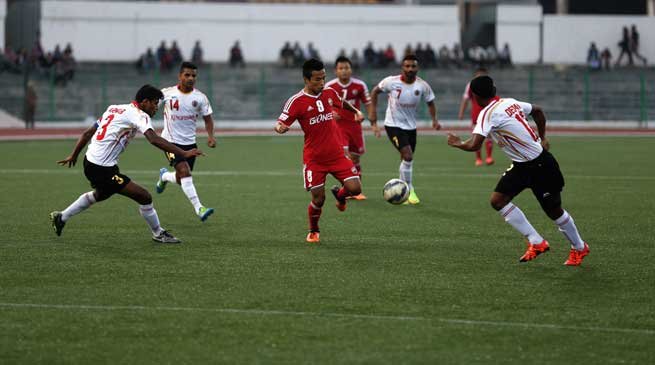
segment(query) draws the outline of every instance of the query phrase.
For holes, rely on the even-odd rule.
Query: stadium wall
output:
[[[540,29],[542,17],[542,7],[538,5],[505,5],[499,4],[497,8],[496,45],[501,50],[505,43],[509,43],[512,56],[512,62],[520,64],[528,64],[538,62],[540,57]]]
[[[392,43],[398,58],[407,43],[430,42],[436,49],[445,43],[450,47],[459,41],[459,26],[457,6],[422,6],[418,7],[338,5],[227,4],[116,2],[43,1],[42,6],[42,43],[48,50],[58,44],[72,43],[77,61],[133,61],[149,47],[156,49],[163,39],[170,46],[171,41],[176,40],[184,56],[188,57],[196,40],[200,40],[204,50],[204,58],[208,61],[227,61],[230,48],[235,40],[240,40],[246,62],[275,62],[285,41],[299,41],[303,48],[312,41],[324,59],[330,60],[335,58],[341,48],[345,48],[349,55],[353,48],[361,51],[370,40],[377,49]]]
[[[544,62],[562,64],[578,64],[586,62],[587,52],[591,42],[595,42],[600,52],[607,47],[611,50],[614,63],[620,52],[617,43],[621,40],[623,26],[630,26],[635,23],[640,34],[640,53],[649,60],[655,60],[655,17],[641,16],[603,16],[545,15],[544,20]],[[626,55],[622,62],[626,62]]]

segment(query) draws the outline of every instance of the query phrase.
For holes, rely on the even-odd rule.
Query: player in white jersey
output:
[[[377,124],[377,100],[380,93],[388,93],[388,105],[386,110],[384,124],[388,137],[400,154],[401,160],[399,169],[400,179],[406,182],[410,188],[410,195],[407,203],[417,205],[420,201],[415,191],[412,183],[413,163],[413,157],[416,147],[417,115],[421,100],[426,102],[432,121],[432,126],[437,130],[441,128],[437,118],[437,110],[434,102],[435,96],[430,86],[417,75],[419,65],[416,56],[411,54],[404,57],[401,66],[402,74],[395,76],[390,76],[382,80],[371,92],[372,107],[369,117],[372,126]]]
[[[197,77],[197,68],[193,63],[183,62],[180,68],[177,85],[163,89],[164,99],[164,128],[161,136],[183,150],[197,149],[196,140],[196,123],[198,116],[202,116],[208,136],[208,146],[213,149],[216,145],[216,140],[214,136],[214,124],[212,116],[213,111],[207,97],[201,92],[194,88]],[[196,191],[191,173],[195,163],[195,157],[187,158],[181,155],[166,153],[166,157],[176,172],[169,172],[167,168],[160,168],[159,179],[156,184],[156,193],[162,193],[168,182],[179,184],[202,222],[214,213],[214,209],[204,207],[200,201]]]
[[[568,259],[563,264],[573,266],[580,265],[589,252],[589,246],[582,239],[571,215],[561,207],[561,192],[564,185],[564,179],[557,162],[553,155],[549,153],[549,143],[545,135],[546,118],[542,109],[538,106],[508,98],[494,100],[496,89],[490,76],[478,76],[470,82],[473,96],[483,109],[478,118],[472,137],[463,142],[454,134],[448,133],[448,144],[466,151],[476,151],[480,149],[486,137],[491,137],[513,162],[502,176],[491,196],[491,204],[509,224],[526,237],[528,241],[528,249],[520,259],[521,263],[532,260],[540,254],[549,250],[549,244],[534,228],[520,209],[510,201],[525,188],[530,188],[544,211],[555,223],[570,243],[571,247]],[[531,115],[537,126],[537,132],[528,124],[526,115]]]
[[[180,241],[161,227],[157,214],[152,204],[152,198],[147,190],[133,182],[128,176],[121,174],[117,164],[119,156],[125,149],[133,137],[139,132],[143,133],[149,142],[162,150],[190,158],[203,154],[198,149],[184,151],[157,135],[152,128],[151,119],[155,114],[159,103],[163,95],[160,90],[150,85],[145,85],[137,93],[134,101],[129,104],[109,106],[100,119],[84,132],[78,140],[72,153],[63,160],[57,162],[61,165],[71,167],[75,165],[82,149],[91,141],[84,159],[84,173],[94,190],[83,194],[65,210],[50,213],[51,221],[56,234],[60,236],[66,222],[73,216],[82,212],[95,203],[105,200],[116,193],[129,197],[138,203],[140,212],[152,231],[154,241],[164,243],[179,243]]]

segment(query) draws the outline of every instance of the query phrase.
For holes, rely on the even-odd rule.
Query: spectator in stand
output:
[[[453,47],[451,57],[452,55],[452,61],[457,68],[462,68],[464,63],[464,56],[463,51],[459,43],[455,43]]]
[[[601,69],[601,64],[600,55],[596,45],[595,42],[592,42],[589,49],[588,50],[587,60],[587,64],[590,69],[591,70],[596,71]]]
[[[170,69],[171,69],[175,66],[180,64],[183,60],[183,57],[179,48],[176,41],[173,41],[172,44],[171,48],[169,52],[171,57]]]
[[[360,67],[361,62],[360,57],[357,50],[356,49],[352,49],[350,60],[352,64],[352,68],[357,71]]]
[[[25,116],[24,120],[26,129],[34,129],[35,114],[37,103],[38,98],[35,86],[35,82],[31,79],[27,84],[26,92],[25,105]]]
[[[426,67],[432,68],[437,67],[437,58],[436,54],[434,50],[429,43],[426,46],[425,55],[426,53]]]
[[[295,42],[294,45],[293,49],[294,59],[294,66],[296,66],[300,65],[305,62],[305,58],[304,53],[299,43],[300,42]]]
[[[30,53],[30,63],[35,66],[40,67],[42,63],[42,61],[44,57],[44,52],[39,39],[35,40],[35,41]]]
[[[648,65],[647,64],[647,59],[640,54],[639,51],[640,37],[635,25],[633,24],[631,28],[630,40],[630,44],[631,50],[635,57],[641,60],[644,66]]]
[[[55,47],[53,54],[53,64],[56,64],[60,62],[63,56],[59,45],[58,43]]]
[[[146,53],[142,54],[137,63],[137,69],[143,73],[147,73],[151,72],[155,68],[157,64],[155,56],[151,48],[148,48]]]
[[[473,44],[468,50],[467,54],[468,58],[471,62],[477,68],[484,67],[486,60],[486,52],[483,47],[476,44]]]
[[[287,41],[284,45],[280,51],[280,62],[283,67],[289,68],[294,66],[294,50],[292,49],[289,41]]]
[[[602,52],[600,58],[601,56],[601,62],[602,68],[606,70],[610,70],[611,66],[611,63],[612,55],[609,49],[609,48],[606,47]]]
[[[511,51],[508,43],[505,43],[503,49],[499,52],[498,56],[499,64],[501,68],[508,67],[512,67]]]
[[[321,60],[321,58],[318,51],[317,50],[314,46],[312,42],[309,42],[308,44],[307,51],[307,55],[306,59],[314,59]]]
[[[395,66],[396,64],[396,57],[395,52],[391,44],[388,44],[387,48],[384,51],[382,55],[384,60],[384,65],[383,67]]]
[[[486,55],[486,57],[485,62],[487,66],[495,66],[498,61],[498,53],[494,45],[492,44],[487,47],[485,51]]]
[[[230,51],[230,56],[229,61],[230,67],[235,67],[240,66],[238,67],[244,68],[245,67],[245,63],[239,40],[236,40]]]
[[[447,68],[450,67],[452,61],[451,60],[451,56],[450,51],[446,45],[445,44],[439,49],[438,58],[439,67]]]
[[[617,60],[615,66],[619,66],[622,59],[625,54],[628,58],[628,65],[630,66],[634,65],[631,47],[631,43],[630,34],[628,28],[624,26],[623,29],[622,38],[618,45],[621,51]]]
[[[171,65],[171,56],[169,51],[166,45],[165,41],[162,40],[156,52],[156,56],[160,71],[166,71],[170,69]]]
[[[203,50],[200,45],[200,41],[198,39],[195,43],[194,47],[192,50],[192,63],[198,66],[202,65],[203,63]]]
[[[374,50],[372,42],[369,41],[366,47],[363,52],[364,61],[366,66],[369,67],[376,67],[377,63],[376,54],[375,50]]]
[[[62,58],[60,62],[56,64],[56,71],[55,82],[63,86],[66,86],[68,82],[73,80],[76,67],[76,62],[72,54],[72,50],[68,50],[64,52],[64,53]]]
[[[407,44],[403,52],[403,57],[410,55],[415,54],[413,49],[412,48],[410,44]]]

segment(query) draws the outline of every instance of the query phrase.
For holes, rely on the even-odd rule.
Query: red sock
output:
[[[341,200],[345,200],[346,198],[350,196],[350,193],[343,187],[341,187],[337,193],[337,199]]]
[[[492,157],[493,141],[489,139],[487,139],[486,144],[486,154],[488,158],[491,157]],[[479,155],[479,150],[478,153]]]
[[[476,159],[476,160],[480,160],[481,158],[481,152],[482,151],[479,150],[475,151]]]
[[[322,208],[316,208],[313,203],[310,202],[308,208],[309,226],[309,230],[313,232],[318,232],[319,228],[318,223],[322,212]]]

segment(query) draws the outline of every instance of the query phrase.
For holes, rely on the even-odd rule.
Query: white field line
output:
[[[550,324],[476,320],[417,316],[357,314],[321,312],[313,312],[257,309],[213,308],[181,307],[151,306],[120,306],[61,304],[15,303],[0,303],[0,308],[55,310],[81,311],[85,310],[108,311],[147,311],[154,312],[163,311],[176,312],[217,313],[250,315],[306,317],[315,318],[326,317],[371,320],[392,321],[408,321],[437,322],[454,325],[460,325],[498,327],[511,327],[529,329],[543,329],[613,333],[626,333],[644,335],[655,335],[655,330],[647,329],[623,328],[587,326],[574,326]]]
[[[296,171],[272,170],[268,171],[264,170],[252,171],[236,171],[227,170],[223,171],[194,171],[192,175],[203,176],[302,176],[300,170]],[[442,176],[476,178],[499,178],[502,173],[460,173],[451,171],[461,171],[461,169],[452,170],[444,169],[439,172],[415,172],[413,176],[426,177],[437,177]],[[70,169],[62,167],[58,169],[0,169],[0,174],[24,174],[28,175],[51,174],[82,174],[82,167]],[[610,180],[644,180],[646,181],[655,180],[655,176],[641,176],[619,175],[615,176],[605,175],[567,175],[564,178],[583,179]],[[158,177],[158,170],[121,170],[121,172],[127,175],[150,176]],[[394,176],[398,174],[392,171],[388,173],[384,172],[366,172],[366,176]]]

